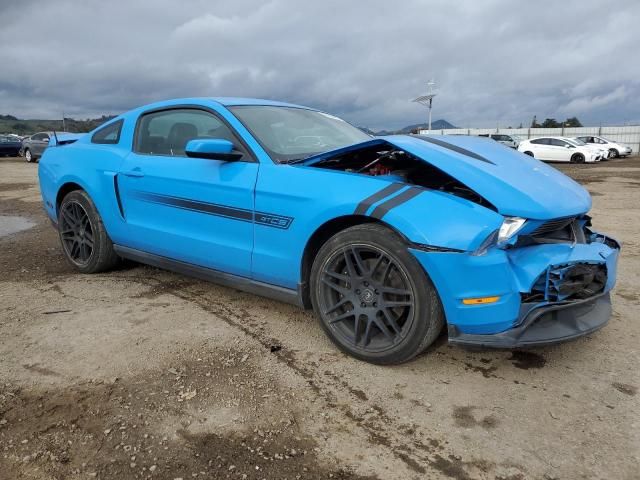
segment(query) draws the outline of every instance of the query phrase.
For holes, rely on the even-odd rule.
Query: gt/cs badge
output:
[[[290,217],[282,216],[270,214],[265,214],[256,212],[255,217],[255,222],[264,225],[272,227],[284,229],[288,229],[294,218]]]

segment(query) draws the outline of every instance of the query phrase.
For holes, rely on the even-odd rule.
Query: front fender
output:
[[[255,225],[252,272],[255,279],[295,289],[301,280],[301,260],[309,240],[317,230],[330,221],[356,215],[373,216],[377,206],[412,187],[380,178],[303,166],[261,165],[255,196],[255,208],[257,212],[269,212],[275,215],[288,217],[292,220],[286,228],[274,228],[268,225]],[[473,250],[493,231],[499,227],[502,221],[501,215],[466,200],[445,193],[420,189],[419,194],[409,200],[390,209],[379,220],[393,228],[410,242],[458,250]],[[382,191],[389,191],[389,195],[376,195]],[[392,184],[397,186],[387,190]]]
[[[391,209],[380,219],[400,232],[413,243],[448,249],[468,251],[474,250],[494,231],[500,227],[504,218],[498,213],[464,199],[442,192],[424,190],[413,198]],[[371,211],[375,214],[375,208]]]

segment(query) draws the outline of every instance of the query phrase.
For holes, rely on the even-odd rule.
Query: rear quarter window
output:
[[[115,122],[109,124],[97,130],[93,135],[90,141],[95,144],[115,144],[119,143],[120,137],[121,132],[123,124],[123,120],[122,119]]]

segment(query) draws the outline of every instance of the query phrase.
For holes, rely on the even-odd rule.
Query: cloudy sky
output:
[[[586,125],[640,122],[640,1],[467,1],[225,0],[0,0],[0,112],[27,118],[56,118],[65,115],[79,118],[116,113],[156,100],[188,96],[246,96],[285,100],[333,112],[358,125],[374,128],[396,128],[425,120],[426,110],[409,100],[426,91],[426,81],[433,76],[438,85],[433,115],[462,127],[529,124],[534,113],[538,118],[578,116]]]

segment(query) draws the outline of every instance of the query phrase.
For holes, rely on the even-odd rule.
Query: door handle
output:
[[[144,177],[144,173],[142,171],[139,167],[137,167],[129,171],[123,172],[124,175],[131,177]]]

